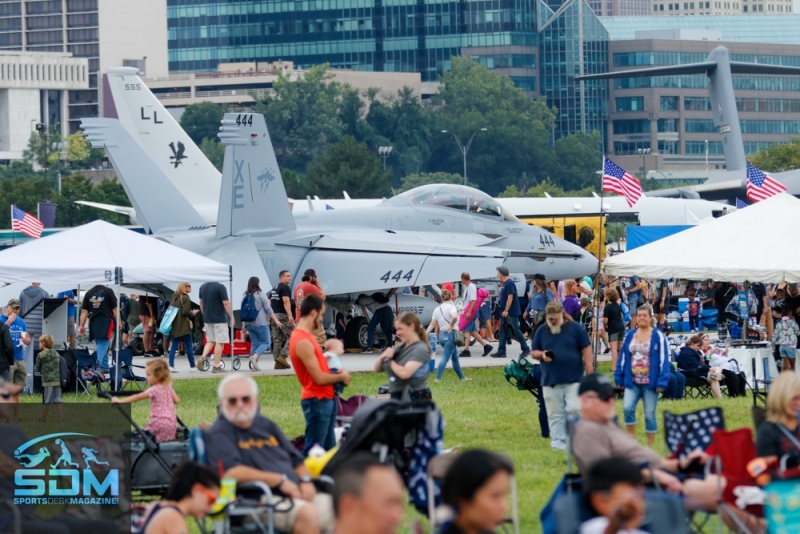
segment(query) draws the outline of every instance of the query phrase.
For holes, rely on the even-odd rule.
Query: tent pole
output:
[[[605,226],[603,212],[604,208],[603,197],[603,189],[601,184],[600,199],[599,232],[598,255],[598,273],[595,279],[594,294],[594,301],[591,306],[595,311],[593,319],[595,322],[593,336],[593,348],[592,352],[593,362],[593,370],[597,372],[599,344],[599,335],[600,291],[602,276],[602,250],[604,245],[603,236],[603,230]]]
[[[234,351],[234,329],[235,321],[233,313],[233,309],[232,276],[232,266],[229,266],[229,273],[231,273],[229,277],[229,302],[231,302],[231,315],[229,325],[230,335],[229,335],[231,347],[231,362],[233,361]]]
[[[121,268],[115,267],[117,287],[116,294],[117,305],[116,308],[116,314],[114,330],[116,350],[115,359],[115,377],[114,382],[115,390],[119,390],[120,372],[119,361],[120,339],[119,331],[120,321],[120,311],[119,307],[122,281]]]

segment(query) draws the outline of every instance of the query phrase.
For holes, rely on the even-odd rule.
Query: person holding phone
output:
[[[708,382],[714,396],[718,399],[722,397],[720,382],[723,378],[722,368],[718,367],[710,367],[705,363],[704,356],[700,349],[702,345],[702,338],[699,334],[690,338],[685,346],[681,348],[677,359],[678,369],[686,378],[703,378]]]
[[[544,315],[544,325],[535,332],[532,344],[531,358],[541,361],[543,395],[545,402],[551,438],[551,447],[556,450],[566,450],[566,420],[579,416],[580,406],[578,395],[579,382],[585,373],[593,373],[593,366],[590,341],[584,327],[566,314],[562,305],[556,301],[546,304]]]

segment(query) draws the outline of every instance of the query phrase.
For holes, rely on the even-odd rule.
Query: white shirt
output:
[[[467,286],[463,286],[465,287],[465,293],[463,297],[464,304],[466,309],[471,301],[477,301],[477,288],[475,284],[471,283]]]
[[[459,316],[455,305],[448,301],[440,305],[433,313],[433,319],[437,321],[440,329],[444,330],[448,329],[453,318]]]
[[[583,523],[580,528],[579,534],[604,534],[605,530],[609,522],[608,518],[602,517],[596,517]],[[644,531],[637,529],[620,529],[617,534],[646,534]]]

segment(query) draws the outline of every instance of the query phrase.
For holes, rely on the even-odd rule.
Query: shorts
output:
[[[228,324],[224,323],[205,323],[204,330],[206,334],[206,342],[221,343],[229,343],[230,341]]]
[[[151,321],[151,317],[149,316],[140,315],[139,317],[145,333],[152,333],[156,331],[155,321]]]
[[[67,336],[69,337],[73,337],[77,336],[76,325],[74,317],[68,317],[67,322]]]
[[[476,320],[471,320],[473,321],[469,321],[461,331],[465,333],[471,332],[475,332],[477,331],[476,326]]]
[[[281,532],[292,532],[300,510],[304,505],[313,505],[317,512],[321,532],[329,532],[333,530],[335,521],[332,496],[328,494],[318,493],[314,498],[312,503],[299,499],[291,499],[275,496],[271,499],[274,506],[274,523],[275,529]],[[263,512],[263,516],[266,516],[266,512]]]
[[[59,386],[43,386],[42,390],[43,396],[43,403],[46,404],[62,403],[62,388]]]
[[[616,332],[614,333],[608,333],[608,338],[609,342],[621,342],[624,338],[624,332]]]
[[[792,359],[796,359],[796,348],[786,345],[779,345],[779,352],[780,356],[785,358]]]
[[[10,380],[13,384],[25,385],[27,381],[27,374],[26,365],[24,360],[16,360],[9,370]]]
[[[482,321],[486,321],[490,319],[491,317],[491,312],[490,307],[488,304],[484,304],[479,308],[478,313],[478,318]]]
[[[653,313],[656,314],[661,314],[666,313],[666,310],[662,311],[662,301],[660,300],[656,300],[653,304]]]

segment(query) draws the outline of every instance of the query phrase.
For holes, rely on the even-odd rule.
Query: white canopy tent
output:
[[[608,258],[604,262],[602,272],[613,275],[663,279],[682,278],[693,280],[707,279],[730,282],[745,281],[771,283],[786,281],[792,283],[800,282],[800,249],[791,237],[791,230],[800,226],[800,200],[787,193],[783,193],[732,213],[659,240],[626,253]]]
[[[61,232],[0,252],[0,282],[44,282],[50,284],[68,284],[73,287],[101,284],[135,287],[148,287],[185,282],[218,282],[230,285],[232,278],[231,267],[162,241],[101,221],[96,221]],[[118,365],[119,336],[117,334],[117,370]],[[117,308],[117,325],[120,318]]]

